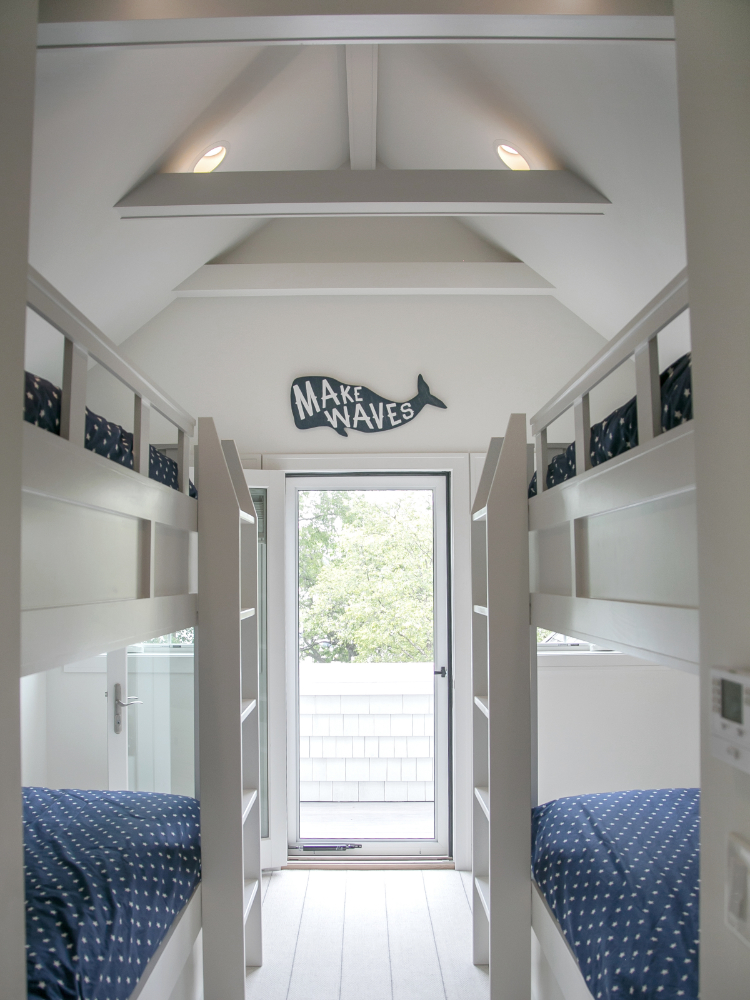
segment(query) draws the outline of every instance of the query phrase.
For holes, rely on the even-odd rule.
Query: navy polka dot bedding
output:
[[[532,810],[532,872],[576,956],[591,994],[597,1000],[623,1000],[630,997],[698,1000],[699,861],[699,789],[679,788],[583,795],[556,799]]]
[[[32,787],[23,789],[28,996],[34,1000],[123,1000],[131,995],[145,967],[201,878],[199,810],[197,800],[182,796],[146,792],[61,790]]]
[[[591,428],[590,445],[590,455],[592,468],[638,445],[637,414],[637,400],[633,398]],[[667,431],[692,418],[691,353],[683,356],[661,373],[662,431]],[[546,476],[546,489],[550,488],[576,475],[575,443],[572,443],[549,463]],[[537,475],[535,471],[528,489],[528,497],[537,496]]]
[[[86,407],[85,447],[104,457],[132,469],[134,465],[133,434],[91,411]],[[24,420],[56,434],[60,435],[61,390],[51,382],[27,372],[25,376]],[[149,460],[149,477],[179,491],[178,464],[151,445]],[[189,496],[197,497],[195,486],[190,481]]]

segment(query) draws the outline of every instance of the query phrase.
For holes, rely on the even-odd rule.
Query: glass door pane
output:
[[[194,721],[194,653],[193,630],[188,629],[127,648],[128,694],[141,702],[128,709],[128,788],[133,790],[161,792],[195,796]]]
[[[434,671],[446,662],[444,650],[436,656],[437,647],[444,644],[438,609],[445,604],[445,580],[439,578],[436,542],[444,549],[444,519],[438,532],[435,476],[428,482],[412,476],[408,484],[369,489],[363,476],[350,488],[297,488],[298,702],[298,843],[351,841],[362,842],[362,853],[446,853],[447,793],[436,794],[436,770],[447,788],[447,680]],[[436,680],[446,685],[439,700],[445,724],[436,727]],[[438,769],[435,756],[441,754],[445,758]]]

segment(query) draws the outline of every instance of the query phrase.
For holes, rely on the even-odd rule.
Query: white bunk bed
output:
[[[490,965],[490,995],[494,1000],[530,996],[529,920],[556,982],[550,995],[568,1000],[590,1000],[592,995],[573,951],[530,870],[531,806],[537,806],[536,627],[540,627],[640,656],[646,661],[699,673],[693,421],[662,432],[657,334],[688,307],[686,273],[682,272],[532,419],[539,495],[526,499],[527,466],[525,416],[512,415],[505,438],[491,441],[473,512],[474,622],[474,962]],[[589,462],[589,392],[631,356],[635,361],[639,445],[591,469]],[[546,490],[547,427],[572,406],[575,418],[576,458],[584,457],[574,476]]]
[[[196,639],[196,796],[201,802],[201,878],[130,993],[131,1000],[168,1000],[196,948],[201,930],[205,995],[244,999],[245,967],[261,965],[259,758],[257,714],[258,655],[254,613],[257,594],[257,531],[254,510],[233,441],[220,441],[211,419],[200,421],[200,501],[189,495],[189,444],[196,421],[120,353],[116,347],[38,273],[29,268],[27,305],[66,337],[59,435],[25,421],[23,447],[22,624],[22,675],[47,670],[106,652],[109,665],[120,665],[117,689],[108,690],[108,748],[127,762],[127,677],[125,649],[128,645],[197,625],[200,608],[202,632]],[[92,358],[134,392],[133,470],[84,448],[86,372]],[[178,428],[178,490],[149,478],[149,415],[153,408]],[[116,787],[127,788],[126,766]]]

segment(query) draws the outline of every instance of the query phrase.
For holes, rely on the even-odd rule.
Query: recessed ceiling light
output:
[[[503,143],[499,143],[496,148],[497,153],[501,160],[512,170],[531,170],[529,164],[523,155],[514,147],[508,144]]]
[[[227,146],[220,144],[212,147],[202,154],[193,168],[193,172],[198,173],[209,173],[216,169],[226,156]]]

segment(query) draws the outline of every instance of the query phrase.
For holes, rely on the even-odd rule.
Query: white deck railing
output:
[[[639,444],[644,444],[661,433],[661,398],[657,335],[688,307],[688,286],[687,271],[683,270],[540,410],[530,420],[535,446],[538,494],[546,489],[546,473],[548,465],[547,442],[547,427],[572,406],[574,415],[577,475],[591,468],[590,443],[591,427],[589,397],[590,391],[629,358],[635,357],[637,412]]]

